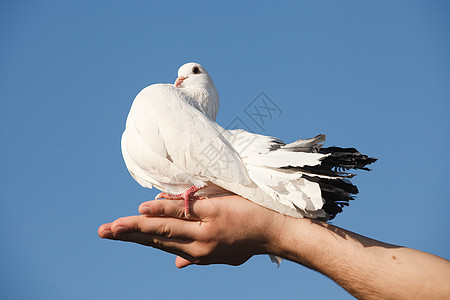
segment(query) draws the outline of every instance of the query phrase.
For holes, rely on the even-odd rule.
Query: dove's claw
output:
[[[162,198],[172,200],[184,200],[184,215],[187,220],[191,217],[190,212],[190,200],[202,200],[207,198],[204,196],[194,196],[194,194],[201,188],[195,187],[197,186],[193,186],[187,190],[183,193],[174,195],[166,193],[159,193],[155,198],[155,200],[162,199]]]

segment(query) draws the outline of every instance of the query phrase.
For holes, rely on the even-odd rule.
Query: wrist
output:
[[[268,227],[265,233],[264,253],[274,255],[285,258],[286,239],[287,229],[289,226],[290,221],[291,223],[290,217],[279,213],[274,213],[271,219]]]
[[[317,269],[314,259],[321,234],[321,228],[318,228],[316,222],[305,218],[301,219],[279,214],[279,216],[273,223],[270,230],[270,241],[267,245],[267,253],[278,256],[283,258],[300,264],[313,269]]]

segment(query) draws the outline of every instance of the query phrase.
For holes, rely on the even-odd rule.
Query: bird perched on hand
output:
[[[197,63],[187,63],[179,68],[178,77],[174,84],[153,84],[143,89],[136,97],[130,109],[122,139],[122,152],[127,168],[135,180],[144,187],[150,188],[155,187],[162,191],[156,198],[181,199],[185,200],[185,217],[189,217],[189,200],[228,194],[237,194],[267,208],[295,217],[319,218],[325,220],[333,219],[359,190],[348,180],[355,175],[346,171],[350,169],[370,170],[365,166],[377,160],[359,153],[355,148],[322,147],[326,135],[319,135],[310,139],[303,139],[287,144],[276,138],[252,133],[240,129],[234,130],[227,130],[218,125],[215,121],[219,106],[219,97],[212,79],[204,67]]]

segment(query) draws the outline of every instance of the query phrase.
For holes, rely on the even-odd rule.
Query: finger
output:
[[[193,263],[186,259],[180,256],[177,256],[175,262],[176,267],[179,268],[183,268],[189,265],[193,264]]]
[[[131,242],[160,249],[165,251],[179,255],[179,254],[184,253],[189,250],[189,245],[192,241],[190,242],[185,240],[175,239],[169,239],[162,237],[158,236],[154,236],[138,232],[129,232],[127,233],[121,233],[116,236],[116,240]]]
[[[108,223],[101,225],[98,229],[98,234],[100,238],[106,238],[110,239],[114,238],[114,235],[111,229],[111,227],[112,223]]]
[[[201,222],[182,220],[173,218],[161,217],[153,217],[146,215],[140,215],[136,216],[131,216],[120,218],[114,221],[111,226],[111,230],[115,236],[122,233],[137,232],[168,238],[191,240],[197,239],[201,236],[202,232]]]
[[[131,242],[155,248],[180,256],[185,257],[187,261],[195,259],[188,253],[193,248],[192,244],[195,242],[188,242],[184,240],[170,239],[164,238],[157,236],[153,236],[145,234],[138,232],[133,232],[129,233],[123,233],[116,236],[115,239],[120,241]]]
[[[139,213],[154,216],[165,216],[172,217],[180,219],[184,218],[184,200],[170,200],[164,199],[162,200],[157,200],[149,201],[142,203],[139,207]]]
[[[180,219],[185,219],[184,212],[184,200],[170,200],[164,199],[162,200],[157,200],[149,201],[142,203],[139,207],[139,214],[145,214],[155,216],[165,216],[172,217]],[[190,200],[190,216],[189,220],[198,220],[203,219],[211,215],[212,207],[215,203],[210,199],[204,199],[200,200]]]

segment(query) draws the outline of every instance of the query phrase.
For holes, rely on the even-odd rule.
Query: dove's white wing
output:
[[[123,157],[128,169],[135,180],[140,184],[148,188],[156,187],[159,189],[176,193],[182,192],[184,188],[188,188],[190,175],[173,164],[168,157],[162,137],[158,133],[157,127],[153,120],[149,119],[145,130],[138,130],[136,126],[136,120],[139,120],[139,115],[137,119],[132,112],[128,117],[126,128],[122,136],[122,141],[121,145]],[[153,140],[153,143],[148,143],[149,140]]]
[[[167,166],[173,164],[176,169],[190,177],[191,183],[203,188],[206,182],[219,178],[224,181],[235,182],[241,185],[251,185],[252,181],[248,176],[247,171],[239,156],[226,138],[222,135],[223,129],[205,116],[202,112],[191,106],[189,97],[178,89],[169,84],[157,84],[148,87],[141,91],[134,101],[127,121],[125,149],[129,150],[127,154],[131,156],[134,164],[153,174],[149,175],[160,182],[162,177],[175,184],[174,169]],[[132,133],[128,134],[129,129]]]

